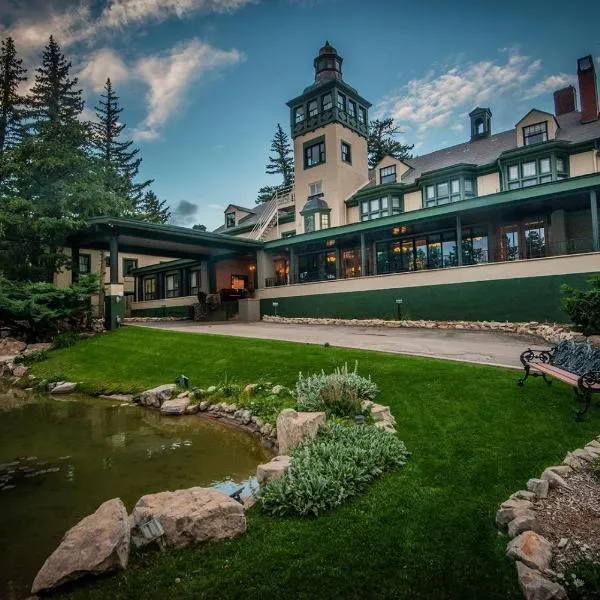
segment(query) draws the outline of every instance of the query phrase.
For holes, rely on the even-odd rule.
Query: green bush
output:
[[[315,439],[306,441],[293,450],[291,466],[282,478],[268,482],[260,492],[260,498],[263,510],[272,515],[316,516],[325,511],[340,505],[366,488],[369,483],[387,471],[395,469],[405,464],[407,453],[404,443],[395,437],[373,426],[345,426],[333,423],[321,429]]]
[[[331,415],[335,415],[343,417],[351,417],[363,412],[361,406],[362,401],[375,399],[379,391],[376,385],[368,378],[358,375],[356,364],[353,372],[349,372],[346,364],[342,367],[336,369],[332,374],[327,374],[323,371],[319,374],[310,375],[305,378],[301,372],[295,388],[298,410],[307,411],[324,411]]]
[[[21,364],[25,366],[30,366],[35,363],[44,361],[48,359],[48,354],[47,350],[38,350],[40,351],[31,352],[28,354],[22,355],[15,357],[14,364]]]
[[[564,577],[564,584],[570,600],[598,600],[600,597],[600,563],[588,561],[581,561],[570,566],[567,570]]]
[[[593,335],[600,334],[600,276],[596,275],[588,279],[590,289],[582,291],[565,284],[561,287],[561,291],[565,296],[562,300],[562,307],[578,330],[585,335]]]
[[[54,349],[69,348],[75,345],[80,339],[79,334],[73,331],[67,331],[52,338],[52,348]]]

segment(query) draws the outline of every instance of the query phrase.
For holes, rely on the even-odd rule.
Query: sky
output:
[[[415,145],[413,154],[422,154],[469,139],[468,113],[477,105],[491,107],[493,132],[509,129],[531,108],[553,111],[552,91],[576,82],[576,59],[592,53],[600,72],[600,2],[572,0],[556,9],[546,0],[486,2],[436,0],[417,2],[401,0],[0,0],[0,37],[12,36],[32,76],[49,35],[55,35],[84,91],[86,116],[91,118],[106,78],[110,77],[124,109],[125,135],[135,140],[143,160],[141,177],[154,179],[153,190],[171,206],[173,224],[189,226],[199,222],[214,230],[224,221],[223,211],[229,203],[253,206],[259,186],[279,184],[277,177],[264,174],[270,143],[278,122],[289,132],[289,110],[285,104],[314,81],[313,58],[328,39],[343,58],[344,79],[373,104],[369,118],[392,116],[403,132],[402,140]]]

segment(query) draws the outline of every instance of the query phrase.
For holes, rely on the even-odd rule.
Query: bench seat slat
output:
[[[537,364],[532,364],[531,368],[537,371],[547,374],[573,386],[577,385],[579,378],[579,376],[568,371],[543,363],[539,363]]]

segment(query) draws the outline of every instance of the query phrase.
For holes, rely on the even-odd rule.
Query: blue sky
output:
[[[253,205],[258,187],[279,182],[263,173],[271,138],[278,121],[288,130],[289,114],[285,103],[313,81],[312,59],[327,38],[344,58],[344,79],[374,104],[371,113],[394,116],[418,155],[468,139],[468,112],[477,104],[491,107],[493,131],[508,129],[532,107],[552,111],[552,91],[575,81],[576,58],[592,53],[600,71],[599,3],[574,0],[555,9],[545,0],[492,2],[371,0],[49,0],[0,0],[0,36],[12,35],[28,65],[35,66],[48,34],[55,33],[81,82],[89,109],[94,105],[105,78],[110,75],[124,107],[123,118],[142,153],[144,177],[155,178],[154,190],[171,204],[176,224],[204,223],[211,229],[221,224],[226,204]]]

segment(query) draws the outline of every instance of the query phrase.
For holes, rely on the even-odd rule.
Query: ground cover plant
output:
[[[240,539],[221,544],[160,553],[146,552],[133,556],[128,571],[69,591],[62,597],[90,600],[186,598],[256,599],[275,598],[407,598],[419,600],[522,600],[513,563],[505,557],[506,538],[498,535],[493,518],[500,503],[551,464],[559,464],[569,449],[581,447],[600,432],[600,412],[592,409],[581,424],[573,420],[574,403],[571,389],[557,381],[551,388],[536,380],[521,390],[514,384],[520,373],[515,370],[357,350],[282,342],[170,332],[131,327],[82,341],[72,348],[50,351],[48,360],[33,365],[33,373],[41,378],[61,372],[61,378],[81,382],[86,390],[140,391],[173,380],[176,375],[184,372],[194,385],[207,387],[223,379],[226,372],[240,382],[272,381],[293,388],[300,370],[304,373],[330,372],[342,364],[358,361],[361,373],[369,374],[381,390],[376,401],[389,406],[398,422],[398,434],[412,453],[407,465],[382,477],[352,501],[315,519],[274,518],[255,508],[248,513],[248,533]]]

